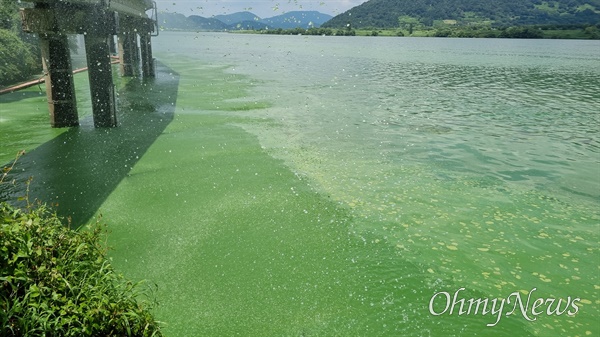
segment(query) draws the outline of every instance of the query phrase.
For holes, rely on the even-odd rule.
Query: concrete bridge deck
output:
[[[71,0],[67,1],[53,0],[24,0],[22,1],[43,4],[50,6],[65,5],[66,7],[70,6],[89,7],[104,7],[106,10],[116,12],[133,16],[142,17],[146,16],[146,11],[155,7],[154,2],[150,0]]]

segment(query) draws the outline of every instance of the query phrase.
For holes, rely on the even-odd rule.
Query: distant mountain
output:
[[[274,29],[280,28],[285,29],[295,28],[299,27],[303,28],[318,27],[323,23],[332,18],[332,16],[315,11],[295,11],[262,20],[257,16],[250,12],[241,12],[225,15],[218,15],[210,18],[194,15],[186,17],[182,14],[165,12],[158,13],[159,28],[169,30],[203,30],[214,31],[237,30],[251,30]]]
[[[219,20],[212,18],[207,18],[200,16],[192,15],[187,18],[196,25],[193,29],[206,30],[226,30],[230,26],[224,23]]]
[[[222,31],[230,28],[228,25],[214,18],[206,18],[201,16],[193,15],[187,17],[182,14],[176,13],[162,12],[158,14],[158,24],[160,29],[169,30],[193,30],[216,31]]]
[[[309,28],[313,27],[317,28],[332,18],[332,16],[315,11],[292,11],[281,15],[261,20],[261,22],[265,23],[275,28],[291,29],[299,27],[302,28]]]
[[[176,13],[162,12],[158,14],[158,25],[160,29],[175,30],[191,30],[195,28],[196,24],[192,21],[182,14]]]
[[[251,12],[246,11],[244,12],[240,12],[224,15],[217,15],[213,17],[213,18],[218,20],[228,25],[232,25],[246,21],[260,21],[260,18]]]
[[[345,27],[349,24],[354,28],[374,27],[379,28],[393,28],[408,24],[419,24],[427,26],[433,26],[441,23],[464,24],[484,23],[497,26],[548,24],[558,25],[577,24],[600,24],[600,0],[559,0],[553,1],[531,0],[415,0],[370,0],[364,3],[336,16],[321,26],[329,28],[340,28]]]

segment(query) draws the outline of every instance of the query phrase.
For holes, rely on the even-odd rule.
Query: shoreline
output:
[[[202,32],[221,33],[244,34],[269,35],[306,35],[329,36],[353,36],[386,37],[414,37],[455,38],[498,39],[540,39],[589,40],[595,41],[600,40],[600,35],[596,36],[587,36],[583,28],[579,29],[550,29],[533,28],[539,30],[541,35],[536,37],[518,36],[500,36],[503,29],[497,28],[493,28],[448,27],[441,29],[416,30],[410,35],[408,31],[397,28],[363,28],[351,29],[347,34],[343,33],[346,29],[336,28],[312,28],[308,29],[299,27],[292,29],[260,30],[213,30],[191,29],[164,29],[161,31],[170,32]],[[532,28],[528,26],[516,26],[517,29],[526,28]],[[327,29],[329,33],[322,33]],[[438,32],[442,34],[435,35]]]

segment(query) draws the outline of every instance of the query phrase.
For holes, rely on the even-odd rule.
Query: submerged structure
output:
[[[152,55],[151,36],[158,32],[156,18],[156,2],[145,0],[25,0],[33,3],[33,8],[22,9],[21,14],[24,31],[39,34],[51,127],[70,127],[79,125],[69,46],[67,35],[72,34],[83,34],[85,45],[92,102],[94,127],[117,127],[115,91],[112,79],[111,52],[115,50],[115,35],[117,39],[121,76],[136,76],[141,63],[142,77],[155,77],[154,63]],[[146,12],[151,10],[150,17]]]

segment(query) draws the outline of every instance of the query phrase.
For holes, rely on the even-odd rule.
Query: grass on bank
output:
[[[157,304],[152,299],[152,287],[144,288],[141,283],[128,282],[114,270],[108,258],[106,245],[101,241],[106,230],[98,223],[85,230],[75,231],[66,226],[46,205],[31,205],[25,194],[26,207],[20,208],[11,205],[7,202],[0,202],[0,335],[5,336],[162,336],[159,324],[149,311]],[[4,181],[15,163],[4,168],[0,181],[0,190],[12,182]]]

